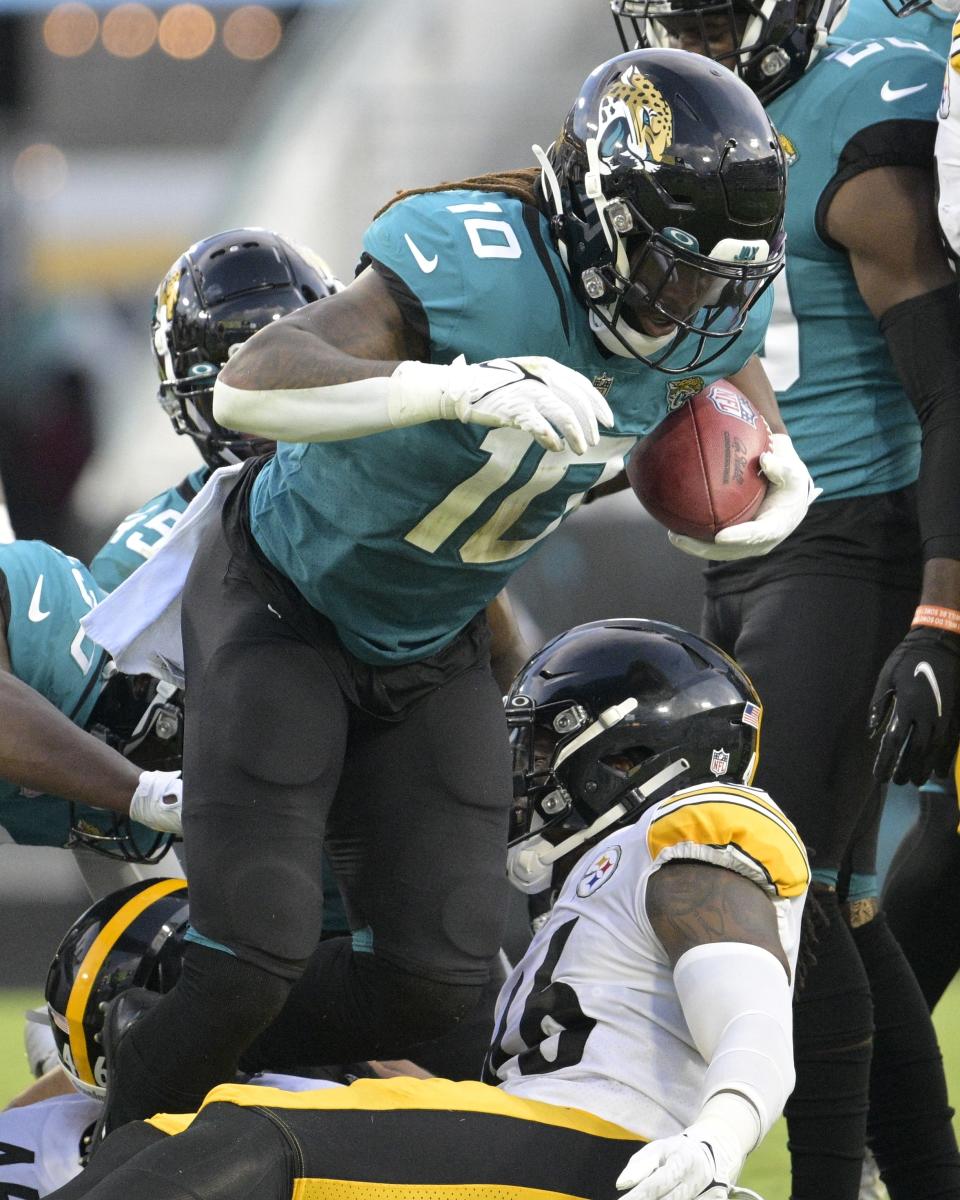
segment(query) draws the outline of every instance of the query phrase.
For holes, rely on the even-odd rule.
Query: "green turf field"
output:
[[[40,1002],[39,994],[22,991],[0,991],[0,1106],[30,1081],[22,1046],[23,1011]],[[751,1158],[741,1180],[742,1185],[756,1189],[766,1200],[788,1200],[788,1173],[784,1129],[781,1122]],[[937,1011],[936,1018],[949,1078],[953,1083],[951,1090],[954,1105],[960,1104],[960,982],[948,992]]]

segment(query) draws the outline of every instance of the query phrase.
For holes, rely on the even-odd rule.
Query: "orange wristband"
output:
[[[954,609],[930,605],[920,605],[916,610],[910,627],[923,626],[960,634],[960,611]]]

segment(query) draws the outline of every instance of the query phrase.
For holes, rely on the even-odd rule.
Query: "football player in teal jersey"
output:
[[[0,792],[0,826],[14,843],[53,846],[92,846],[126,861],[147,860],[170,844],[167,835],[180,833],[180,759],[181,729],[179,701],[169,688],[147,677],[135,678],[117,673],[104,653],[84,635],[79,621],[104,595],[83,564],[40,541],[18,541],[0,545]]]
[[[110,592],[154,553],[215,469],[273,449],[273,442],[222,427],[212,415],[212,383],[234,347],[275,319],[343,288],[325,263],[312,251],[266,229],[248,227],[224,231],[198,241],[177,258],[160,282],[153,304],[151,344],[160,379],[158,399],[177,433],[192,438],[204,462],[179,483],[125,517],[89,565],[94,578],[105,591]]]
[[[795,1199],[856,1197],[866,1132],[892,1196],[960,1195],[960,1168],[935,1034],[914,977],[878,906],[875,858],[882,778],[923,780],[953,750],[960,699],[960,620],[960,340],[960,301],[937,228],[932,151],[944,61],[920,40],[876,38],[850,43],[830,34],[845,10],[841,0],[755,4],[749,0],[613,0],[622,40],[685,46],[727,64],[764,100],[788,157],[787,267],[778,285],[764,359],[785,419],[822,493],[798,531],[761,560],[724,563],[722,547],[686,547],[708,559],[705,632],[742,662],[765,701],[763,783],[796,823],[811,852],[815,890],[828,920],[807,985],[798,998],[795,1031],[798,1083],[787,1109]]]
[[[403,194],[366,230],[361,271],[346,291],[265,328],[232,356],[214,385],[214,417],[279,441],[276,456],[246,468],[196,553],[182,598],[187,707],[186,776],[192,799],[186,822],[193,927],[179,985],[125,1030],[109,1020],[105,1033],[111,1070],[105,1128],[201,1098],[210,1085],[259,1060],[342,1061],[385,1056],[451,1027],[475,1004],[500,941],[505,915],[505,838],[512,789],[501,692],[491,677],[484,607],[602,473],[667,413],[671,398],[719,376],[733,376],[761,407],[773,430],[768,501],[753,522],[729,533],[731,552],[754,553],[787,535],[805,513],[812,489],[756,358],[769,311],[768,285],[782,265],[783,157],[761,105],[739,81],[690,54],[657,51],[626,55],[598,67],[587,80],[559,138],[532,169]],[[324,844],[352,910],[365,920],[352,937],[311,945]]]

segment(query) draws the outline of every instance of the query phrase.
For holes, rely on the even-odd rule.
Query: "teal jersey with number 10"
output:
[[[453,190],[414,195],[392,205],[365,233],[364,251],[393,287],[397,279],[427,327],[431,362],[449,363],[462,353],[469,362],[530,355],[549,357],[583,374],[606,394],[616,421],[585,454],[547,452],[524,431],[439,421],[334,443],[283,444],[256,480],[250,500],[251,531],[266,556],[335,627],[345,646],[363,662],[391,664],[422,659],[444,647],[504,586],[512,573],[576,507],[610,461],[620,459],[671,410],[708,383],[737,372],[760,346],[770,312],[770,294],[757,302],[743,335],[702,371],[672,377],[633,359],[610,355],[598,345],[539,211],[504,192]]]

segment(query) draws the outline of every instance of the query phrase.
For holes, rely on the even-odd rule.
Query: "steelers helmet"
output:
[[[749,678],[733,660],[705,639],[669,624],[635,617],[586,623],[557,636],[527,662],[504,699],[513,755],[514,798],[509,841],[508,874],[515,887],[532,894],[552,885],[554,864],[600,834],[634,821],[653,803],[682,788],[705,782],[751,783],[757,766],[762,708]]]
[[[779,141],[760,102],[739,78],[706,59],[675,49],[645,49],[626,53],[598,66],[586,80],[557,140],[546,151],[533,147],[541,167],[542,201],[555,243],[597,339],[612,353],[635,358],[670,375],[703,367],[724,352],[742,332],[750,309],[783,266],[786,165]]]
[[[611,7],[622,44],[643,47],[681,46],[728,66],[745,81],[763,103],[768,103],[793,83],[814,63],[831,33],[836,31],[846,14],[849,0],[611,0]],[[928,0],[884,0],[888,7],[902,15],[924,6]]]
[[[176,771],[181,769],[183,740],[183,693],[173,685],[145,674],[131,675],[118,671],[112,662],[108,662],[103,673],[105,681],[85,728],[143,770]],[[71,805],[70,848],[83,845],[101,854],[130,863],[156,863],[168,852],[174,840],[174,835],[158,832],[131,821],[129,817],[105,810],[93,810]]]
[[[101,1099],[106,1093],[106,1067],[100,1038],[106,1005],[121,992],[133,987],[144,987],[161,994],[170,990],[180,974],[183,938],[188,922],[187,885],[185,879],[155,879],[139,881],[112,893],[93,904],[71,926],[58,947],[46,978],[45,999],[61,1065],[79,1091]]]
[[[159,285],[154,302],[152,322],[152,347],[160,378],[159,401],[178,433],[192,437],[207,464],[214,469],[272,449],[273,442],[221,427],[212,414],[212,390],[217,375],[235,347],[273,321],[309,303],[329,296],[343,287],[315,252],[263,228],[240,228],[219,233],[193,244],[174,262]]]

